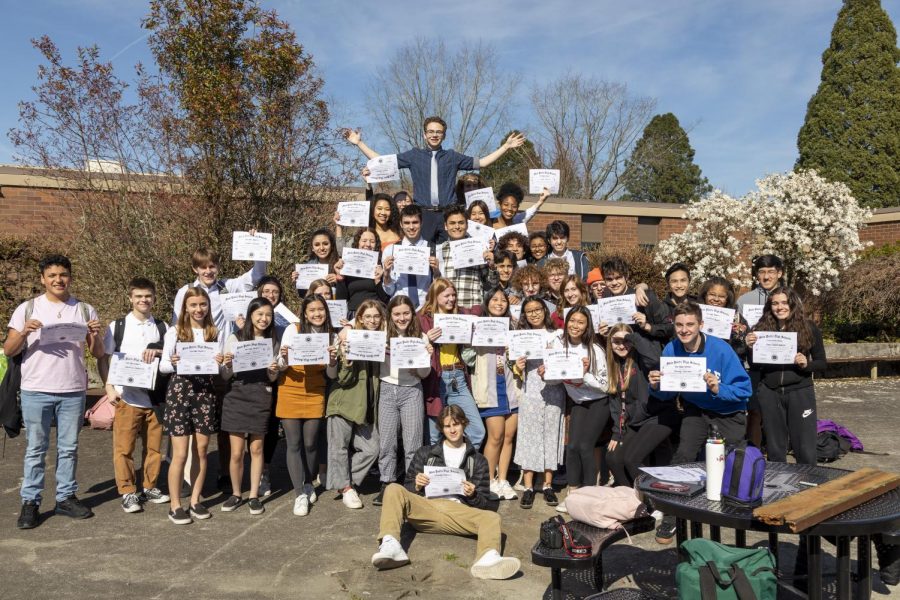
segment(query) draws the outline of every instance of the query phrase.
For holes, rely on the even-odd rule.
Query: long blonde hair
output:
[[[218,331],[213,321],[211,313],[211,304],[209,296],[206,291],[199,287],[189,287],[184,295],[180,313],[176,326],[177,341],[188,342],[193,342],[194,338],[193,329],[191,325],[191,318],[186,309],[188,299],[199,296],[205,298],[208,308],[205,316],[203,320],[204,340],[207,342],[213,342],[218,340]]]
[[[620,382],[619,358],[614,352],[612,346],[612,339],[615,334],[623,331],[627,334],[633,333],[632,328],[627,324],[619,323],[610,327],[606,340],[606,354],[608,378],[609,385],[608,390],[610,394],[615,394],[622,390],[626,390],[630,382],[630,376],[635,363],[634,356],[635,350],[631,347],[624,361],[624,380]]]

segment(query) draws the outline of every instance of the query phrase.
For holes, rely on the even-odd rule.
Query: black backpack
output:
[[[817,445],[816,450],[817,462],[823,463],[827,463],[835,461],[842,457],[850,451],[850,442],[833,431],[822,431],[817,434]]]

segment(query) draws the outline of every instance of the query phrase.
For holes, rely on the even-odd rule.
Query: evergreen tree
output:
[[[524,144],[507,152],[492,164],[480,170],[480,174],[487,186],[493,187],[496,192],[503,183],[512,182],[519,184],[527,193],[529,180],[528,170],[541,168],[541,162],[536,152],[533,144],[529,139]],[[501,138],[506,139],[510,134],[519,132],[513,130]]]
[[[900,205],[900,71],[897,66],[900,56],[894,27],[878,0],[845,0],[832,31],[831,42],[822,57],[823,66],[820,85],[808,104],[806,118],[798,136],[799,157],[796,164],[797,169],[814,169],[825,178],[847,184],[861,205],[875,208]]]
[[[687,134],[673,113],[667,113],[653,117],[635,146],[631,156],[625,165],[625,194],[622,199],[632,201],[678,203],[685,203],[697,199],[712,189],[706,177],[702,176],[701,169],[693,161],[695,152],[691,146]]]

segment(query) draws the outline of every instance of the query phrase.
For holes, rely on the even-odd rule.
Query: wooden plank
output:
[[[754,517],[768,525],[782,525],[786,523],[794,533],[801,532],[814,525],[894,489],[900,486],[900,475],[869,468],[865,468],[798,493],[768,505],[760,506],[754,510]]]

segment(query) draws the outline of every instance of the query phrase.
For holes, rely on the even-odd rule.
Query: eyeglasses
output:
[[[381,321],[381,316],[379,315],[366,315],[368,316],[364,316],[360,317],[360,320],[364,322],[376,322]]]
[[[544,310],[545,309],[534,309],[530,310],[524,311],[527,316],[533,316],[543,314]]]

